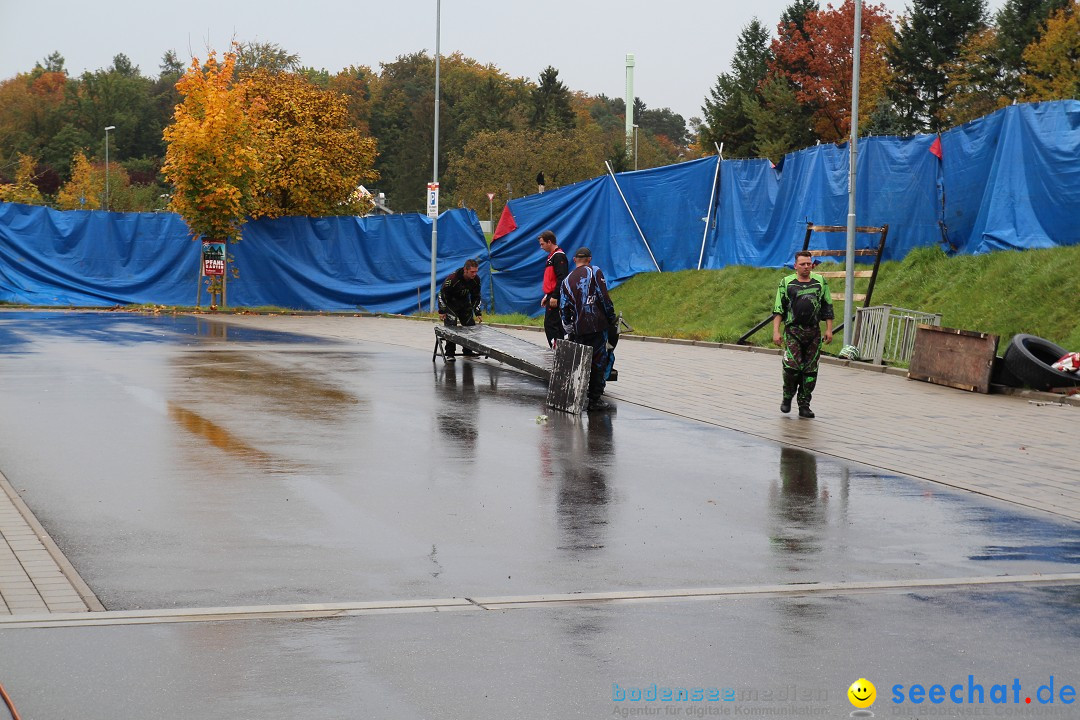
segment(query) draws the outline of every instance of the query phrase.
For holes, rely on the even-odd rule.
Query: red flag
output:
[[[517,229],[516,223],[507,204],[504,208],[492,238],[493,242],[503,236],[504,236]]]
[[[930,147],[929,152],[936,156],[939,160],[943,160],[943,155],[941,138],[939,133]]]

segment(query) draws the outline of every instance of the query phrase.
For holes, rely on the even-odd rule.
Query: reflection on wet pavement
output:
[[[445,445],[449,458],[470,461],[475,458],[478,433],[476,422],[476,416],[479,406],[471,362],[463,362],[459,365],[447,363],[435,364],[436,372],[435,379],[439,405],[436,415],[437,424],[446,441]]]
[[[829,494],[824,488],[819,491],[817,457],[800,449],[782,447],[780,451],[779,468],[779,489],[774,484],[770,492],[770,500],[778,525],[772,539],[775,546],[781,551],[798,555],[819,552],[820,531],[827,520],[826,513]]]
[[[590,414],[585,418],[570,418],[570,450],[559,463],[558,496],[558,523],[563,539],[559,549],[567,551],[574,555],[603,548],[608,520],[609,482],[608,474],[612,469],[615,450],[613,438],[614,432],[612,412]],[[560,414],[560,418],[568,417]]]
[[[184,429],[207,442],[213,447],[233,457],[243,461],[262,471],[271,471],[275,465],[273,456],[249,445],[223,427],[195,412],[169,402],[168,407],[168,414]]]
[[[217,351],[212,353],[190,352],[175,357],[172,362],[193,390],[193,394],[213,402],[266,402],[272,411],[323,421],[332,421],[339,418],[345,407],[363,402],[357,396],[338,387],[332,378],[323,379],[320,371],[312,369],[314,356],[320,361],[349,366],[350,372],[364,372],[363,363],[352,356],[342,356],[336,353],[319,353],[312,355],[292,353],[271,362],[252,352],[236,351]],[[283,367],[282,362],[300,364],[297,368]]]

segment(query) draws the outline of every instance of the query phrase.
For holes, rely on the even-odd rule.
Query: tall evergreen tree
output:
[[[564,130],[574,128],[574,114],[571,104],[571,92],[558,78],[558,70],[550,65],[540,73],[538,87],[534,89],[532,94],[533,106],[533,114],[530,124],[531,128],[542,131]]]
[[[912,0],[910,14],[900,18],[899,28],[886,54],[895,77],[888,91],[888,98],[894,106],[903,132],[912,133],[945,129],[951,96],[949,85],[948,68],[956,61],[969,38],[985,26],[985,0]]]
[[[720,74],[703,107],[704,119],[699,131],[699,145],[705,150],[711,149],[713,144],[723,143],[725,154],[730,157],[748,157],[756,154],[754,120],[747,111],[747,102],[755,99],[760,85],[766,77],[771,54],[769,47],[769,33],[755,17],[740,33],[730,72]]]

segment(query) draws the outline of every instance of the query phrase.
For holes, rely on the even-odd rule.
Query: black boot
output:
[[[810,409],[809,405],[799,406],[799,417],[804,418],[815,418],[815,413]]]

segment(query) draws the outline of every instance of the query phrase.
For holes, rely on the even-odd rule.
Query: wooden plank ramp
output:
[[[521,339],[495,328],[481,324],[472,326],[434,326],[436,345],[432,361],[443,352],[443,342],[450,342],[496,360],[540,379],[548,383],[547,406],[575,414],[581,413],[587,399],[588,380],[591,369],[591,348],[567,341],[560,341],[559,345],[564,347],[556,362],[556,353],[550,349]]]

